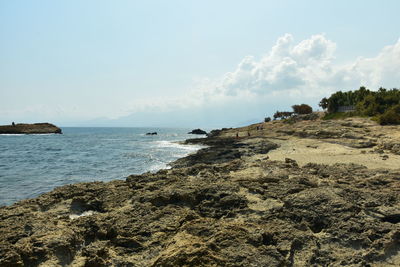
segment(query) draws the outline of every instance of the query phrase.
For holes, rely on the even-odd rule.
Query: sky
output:
[[[61,1],[45,0],[5,1],[0,1],[0,125],[14,122],[51,122],[61,126],[94,126],[231,127],[259,121],[279,110],[290,110],[291,105],[306,103],[317,109],[319,100],[338,90],[346,91],[365,86],[371,89],[400,87],[400,25],[398,21],[399,0],[353,1],[286,0],[278,1],[193,0],[145,1],[68,0]]]

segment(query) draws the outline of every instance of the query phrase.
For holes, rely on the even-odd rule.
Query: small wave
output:
[[[157,132],[157,134],[155,135],[148,135],[147,133],[143,133],[137,134],[137,135],[145,137],[155,137],[153,138],[159,137],[163,137],[164,139],[164,137],[168,138],[173,137],[177,137],[182,136],[182,134],[174,133],[169,133]]]
[[[171,167],[165,163],[158,163],[156,164],[155,164],[151,166],[150,165],[149,171],[152,172],[156,172],[162,169],[170,169]]]
[[[62,149],[58,148],[46,148],[45,151],[51,151],[55,152],[62,151]]]
[[[196,151],[200,149],[206,147],[202,145],[194,145],[182,144],[175,141],[155,141],[156,146],[158,147],[175,148],[184,150],[189,151]]]
[[[166,134],[162,134],[163,136],[170,137],[176,137],[180,136],[176,133],[168,133]]]

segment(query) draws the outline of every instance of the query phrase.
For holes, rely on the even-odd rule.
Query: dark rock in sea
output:
[[[189,167],[198,163],[207,164],[221,163],[228,162],[235,159],[239,159],[242,157],[246,157],[253,156],[257,154],[266,154],[271,150],[276,149],[279,145],[262,138],[251,138],[240,140],[232,138],[201,138],[189,139],[185,141],[185,144],[197,144],[206,145],[209,147],[201,149],[195,153],[179,159],[169,165],[175,168]]]
[[[23,124],[18,124],[12,123],[12,125],[8,125],[0,126],[0,134],[50,134],[48,133],[62,134],[62,130],[58,127],[52,124],[48,123]]]
[[[157,135],[157,132],[149,132],[147,133],[145,134],[147,135]]]
[[[207,132],[203,130],[199,129],[195,129],[190,132],[187,133],[190,134],[194,134],[203,135],[207,134]]]

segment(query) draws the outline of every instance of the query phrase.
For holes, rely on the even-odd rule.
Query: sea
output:
[[[36,197],[59,186],[81,182],[106,181],[125,178],[130,175],[156,171],[168,167],[168,163],[197,151],[203,147],[196,145],[185,145],[177,143],[190,138],[206,136],[194,136],[186,133],[191,129],[173,128],[140,128],[62,127],[63,134],[17,135],[0,134],[0,206],[10,205],[19,200]],[[145,135],[149,132],[157,132],[157,135]]]

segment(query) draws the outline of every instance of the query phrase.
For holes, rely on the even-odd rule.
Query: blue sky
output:
[[[297,103],[308,103],[317,108],[318,100],[334,91],[355,89],[364,84],[374,90],[380,87],[400,87],[400,33],[398,19],[399,1],[167,1],[0,1],[0,123],[50,121],[60,125],[181,126],[195,126],[226,127],[262,119],[267,115],[272,115],[277,109],[284,110]]]

